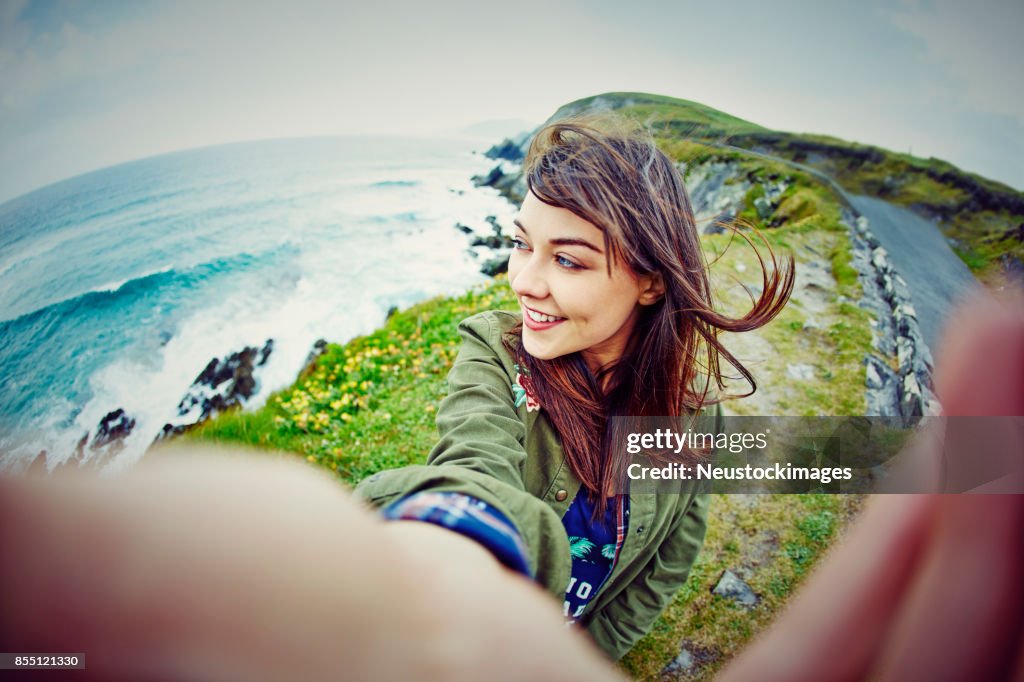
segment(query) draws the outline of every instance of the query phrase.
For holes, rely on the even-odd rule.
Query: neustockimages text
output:
[[[836,481],[850,481],[853,477],[852,467],[809,467],[777,462],[763,465],[717,466],[711,462],[681,463],[675,462],[650,465],[634,462],[627,467],[627,476],[633,480],[812,480],[824,485]],[[626,451],[635,456],[648,449],[663,454],[670,452],[678,454],[685,450],[696,451],[709,451],[715,449],[736,454],[754,449],[763,450],[767,447],[767,432],[755,433],[700,433],[689,430],[679,433],[665,428],[646,433],[628,433]]]

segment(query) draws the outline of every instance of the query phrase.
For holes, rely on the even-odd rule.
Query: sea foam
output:
[[[22,347],[22,355],[0,356],[0,365],[18,390],[4,392],[0,415],[0,467],[22,468],[44,449],[51,469],[73,457],[76,444],[111,411],[121,408],[137,422],[120,451],[95,461],[110,473],[127,469],[141,457],[165,425],[179,419],[177,405],[208,361],[274,339],[273,351],[256,375],[258,387],[245,409],[259,407],[272,392],[293,383],[317,338],[341,342],[379,327],[392,305],[403,307],[432,296],[456,293],[483,279],[456,221],[488,234],[487,215],[509,225],[515,210],[492,190],[474,188],[469,178],[494,164],[451,143],[392,141],[374,145],[364,140],[354,144],[306,141],[261,143],[161,157],[93,174],[71,189],[56,189],[83,202],[79,228],[65,204],[57,226],[40,225],[35,238],[22,237],[10,253],[0,254],[0,281],[41,304],[0,325],[5,347]],[[0,299],[0,310],[19,310],[17,295]],[[39,380],[34,369],[46,360],[57,364]],[[120,188],[108,202],[102,199],[111,187]],[[84,459],[102,457],[85,447]],[[30,197],[44,205],[47,192]]]

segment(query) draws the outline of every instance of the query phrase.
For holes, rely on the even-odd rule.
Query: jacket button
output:
[[[643,526],[639,526],[636,531],[638,535],[643,533],[644,532],[644,528]]]
[[[556,501],[560,502],[565,500],[568,496],[567,490],[561,489],[556,492],[555,497]]]

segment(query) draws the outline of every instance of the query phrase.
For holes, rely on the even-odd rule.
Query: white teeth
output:
[[[548,322],[552,322],[563,318],[542,314],[527,308],[526,311],[530,318],[534,321],[543,323]]]

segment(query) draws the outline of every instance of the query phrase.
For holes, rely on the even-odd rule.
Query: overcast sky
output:
[[[541,122],[567,101],[607,91],[644,91],[695,100],[774,129],[823,133],[948,161],[1024,190],[1024,88],[1019,86],[1024,58],[1024,4],[1021,0],[908,2],[618,1],[587,2],[373,0],[369,2],[31,2],[0,0],[0,201],[82,172],[164,152],[241,140],[363,132],[430,133],[500,118]]]

